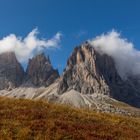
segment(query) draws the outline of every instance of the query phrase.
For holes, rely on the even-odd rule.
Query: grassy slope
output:
[[[101,139],[108,140],[140,140],[140,118],[130,118],[126,117],[107,114],[93,112],[93,111],[80,110],[60,105],[50,104],[46,102],[42,101],[35,101],[20,99],[18,100],[16,99],[0,98],[0,140],[12,140],[10,139],[17,140],[15,139],[24,140],[47,140],[52,139],[56,140],[63,139],[68,140],[66,139],[85,140],[83,139],[90,140],[103,140]]]

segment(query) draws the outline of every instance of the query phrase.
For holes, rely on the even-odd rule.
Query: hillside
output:
[[[11,99],[3,97],[0,97],[0,139],[3,140],[12,140],[10,139],[17,140],[59,140],[63,139],[68,140],[72,139],[79,140],[103,140],[101,139],[108,140],[136,140],[140,140],[140,118],[135,118],[108,114],[104,113],[99,113],[91,111],[79,109],[71,108],[66,106],[53,104],[48,103],[44,101],[36,101],[21,99]]]

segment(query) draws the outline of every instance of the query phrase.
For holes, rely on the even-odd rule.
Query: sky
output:
[[[140,50],[140,0],[0,0],[0,40],[1,40],[10,34],[15,34],[15,35],[23,38],[27,38],[28,34],[32,32],[34,29],[38,29],[38,37],[44,39],[54,39],[54,37],[57,33],[61,33],[61,39],[57,41],[59,45],[58,49],[54,44],[54,48],[45,48],[45,53],[49,55],[51,60],[54,67],[59,69],[59,71],[61,74],[64,68],[65,68],[67,59],[71,53],[74,48],[87,40],[94,38],[99,35],[109,32],[113,29],[119,32],[122,37],[126,38],[135,45],[136,49]],[[25,66],[25,63],[22,64]]]

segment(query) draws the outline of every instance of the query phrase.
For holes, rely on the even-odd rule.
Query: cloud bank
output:
[[[0,40],[0,54],[5,52],[9,52],[10,51],[15,52],[17,58],[22,64],[22,62],[26,62],[29,58],[33,57],[34,53],[36,53],[42,51],[46,49],[53,48],[58,48],[59,46],[60,41],[61,37],[61,33],[59,33],[59,32],[50,39],[46,40],[47,39],[39,39],[37,35],[38,35],[39,32],[37,28],[34,28],[25,38],[19,37],[18,37],[14,34],[9,34],[11,35],[7,36]]]
[[[121,78],[126,79],[129,77],[127,76],[135,76],[140,75],[140,51],[136,50],[134,47],[133,43],[130,42],[126,39],[121,37],[120,33],[117,32],[113,30],[113,31],[110,32],[106,34],[102,34],[101,36],[98,36],[94,39],[89,41],[92,46],[100,53],[102,54],[106,54],[110,56],[114,59],[116,67],[116,68],[118,72],[121,77]]]

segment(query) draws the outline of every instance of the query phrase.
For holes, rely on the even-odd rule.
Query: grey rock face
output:
[[[17,60],[15,54],[12,52],[5,52],[7,53],[0,54],[0,90],[6,89],[10,89],[9,90],[13,88],[18,87],[22,82],[24,78],[24,71],[22,67]]]
[[[113,98],[130,104],[134,106],[140,107],[140,90],[137,90],[140,85],[139,83],[135,81],[137,84],[134,84],[134,80],[127,81],[123,81],[119,75],[116,69],[115,64],[112,58],[107,55],[98,53],[96,50],[87,43],[75,48],[73,52],[67,62],[67,66],[63,73],[58,86],[58,94],[62,94],[67,91],[73,89],[81,93],[88,94],[99,94],[108,95],[108,96]]]
[[[65,71],[64,72],[59,85],[58,90],[59,93],[62,93],[69,89],[74,89],[80,92],[85,94],[89,94],[98,93],[107,95],[110,94],[110,87],[108,86],[118,86],[115,84],[119,84],[121,81],[121,80],[115,68],[114,62],[112,58],[106,55],[101,55],[92,47],[87,43],[79,47],[76,47],[67,62],[67,66]]]
[[[53,68],[50,61],[49,57],[46,57],[45,54],[41,53],[43,54],[40,54],[36,56],[29,60],[29,63],[27,69],[27,75],[28,77],[35,86],[48,86],[54,82],[59,76],[58,70],[53,69]]]

